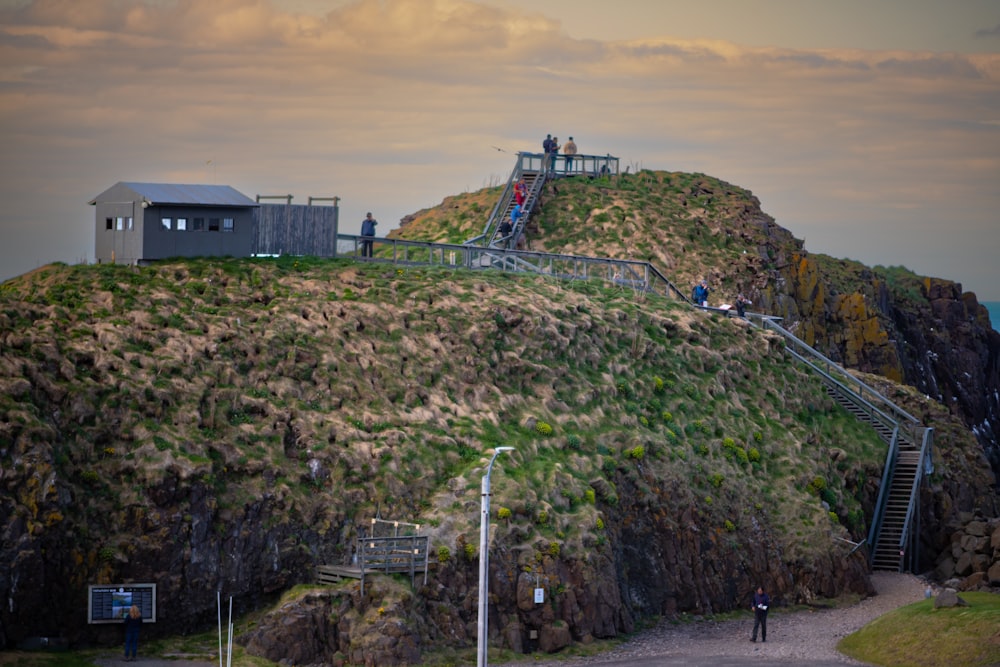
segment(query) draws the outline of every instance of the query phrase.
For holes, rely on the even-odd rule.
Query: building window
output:
[[[176,231],[187,231],[187,218],[178,218],[176,221]]]
[[[193,231],[204,231],[205,227],[205,222],[204,218],[199,218],[197,217],[193,219]]]
[[[220,219],[216,218],[209,218],[209,224],[208,231],[219,231]]]
[[[114,223],[112,218],[107,216],[106,221],[106,230],[113,230],[114,228]]]
[[[127,217],[126,220],[126,229],[130,231],[133,230],[133,218],[131,217]]]
[[[172,223],[172,219],[164,217],[165,218],[161,218],[161,224],[163,229],[168,231],[171,230]]]
[[[121,217],[117,217],[116,220],[116,230],[120,231],[123,230],[123,218]]]
[[[234,232],[234,218],[223,218],[223,232]]]

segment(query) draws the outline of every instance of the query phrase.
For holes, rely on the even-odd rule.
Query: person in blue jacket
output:
[[[692,294],[692,298],[696,305],[708,307],[708,299],[709,289],[705,280],[701,280],[694,288]]]
[[[758,628],[760,629],[763,642],[766,642],[767,628],[767,615],[769,607],[771,603],[769,595],[763,591],[763,587],[759,586],[753,596],[752,609],[755,615],[755,619],[751,639],[752,642],[756,642]]]
[[[368,212],[361,225],[361,236],[366,237],[375,237],[375,228],[378,223],[373,217],[372,213]],[[362,247],[362,257],[373,257],[373,241],[365,239],[361,241]]]

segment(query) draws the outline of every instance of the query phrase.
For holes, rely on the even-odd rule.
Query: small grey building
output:
[[[219,256],[248,257],[253,252],[256,202],[227,185],[196,185],[119,182],[89,202],[95,209],[95,253],[97,261],[134,264],[173,257]]]

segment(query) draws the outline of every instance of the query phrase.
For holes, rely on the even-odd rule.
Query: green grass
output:
[[[932,667],[942,665],[953,667],[977,667],[997,664],[1000,660],[1000,594],[970,592],[960,595],[970,606],[935,609],[933,600],[926,600],[903,607],[879,618],[842,640],[838,645],[839,650],[852,658],[877,665],[900,667]]]

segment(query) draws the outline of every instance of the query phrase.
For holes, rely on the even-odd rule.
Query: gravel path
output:
[[[815,666],[864,665],[839,653],[835,648],[838,641],[880,616],[897,608],[923,599],[926,583],[910,574],[874,573],[871,578],[878,594],[845,608],[770,613],[768,621],[768,643],[749,642],[753,622],[752,618],[718,622],[706,621],[677,625],[667,622],[640,633],[619,647],[597,656],[560,660],[535,660],[505,664],[497,667],[532,667],[625,666],[666,667],[676,665],[715,667],[746,665],[810,665]],[[212,667],[219,662],[188,660],[168,660],[140,656],[136,663],[127,663],[117,657],[104,656],[96,661],[103,667]]]
[[[753,624],[752,618],[718,622],[706,621],[677,625],[664,621],[654,628],[640,633],[624,644],[604,654],[578,659],[507,663],[506,667],[519,667],[530,664],[536,667],[575,667],[579,665],[696,665],[738,665],[743,664],[864,665],[837,652],[836,645],[841,638],[854,632],[876,618],[897,608],[923,599],[926,583],[913,575],[880,572],[872,575],[872,581],[878,594],[845,608],[770,613],[768,620],[768,641],[754,643],[749,640]]]

